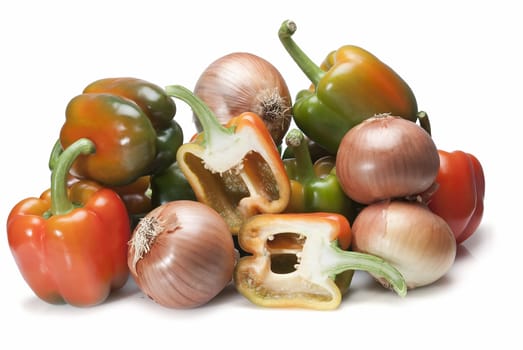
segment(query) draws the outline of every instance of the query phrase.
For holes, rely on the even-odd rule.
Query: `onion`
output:
[[[244,112],[252,112],[257,114],[262,118],[277,146],[281,143],[290,125],[291,119],[291,99],[289,90],[284,79],[278,70],[268,61],[254,54],[243,52],[236,52],[224,56],[216,60],[205,69],[199,78],[194,89],[194,94],[203,100],[215,114],[221,124],[225,124],[232,118]],[[198,119],[194,116],[193,120],[198,132],[203,131]]]
[[[354,200],[363,204],[368,204],[385,199],[415,196],[426,191],[434,184],[439,168],[439,156],[436,146],[431,137],[425,130],[415,123],[402,118],[389,115],[377,115],[362,122],[348,131],[341,140],[337,154],[336,171],[340,184],[347,195]]]
[[[206,303],[220,293],[231,280],[236,259],[236,254],[232,236],[223,218],[215,211],[202,203],[186,200],[181,200],[166,203],[150,211],[137,225],[133,232],[128,251],[128,264],[131,273],[139,288],[154,301],[161,305],[172,308],[192,308]]]
[[[351,248],[355,251],[374,255],[380,257],[398,269],[405,279],[408,288],[412,289],[433,283],[447,273],[453,264],[456,256],[456,243],[451,229],[443,219],[430,211],[425,205],[417,202],[391,201],[385,201],[369,205],[360,212],[353,223],[352,228],[353,239]]]

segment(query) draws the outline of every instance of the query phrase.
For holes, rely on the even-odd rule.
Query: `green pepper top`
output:
[[[413,121],[417,120],[418,109],[416,99],[412,90],[407,84],[395,71],[369,52],[359,47],[351,45],[346,45],[330,53],[320,67],[313,62],[296,44],[291,37],[296,30],[296,24],[291,21],[286,21],[280,26],[279,37],[281,42],[290,55],[313,84],[313,88],[301,91],[297,95],[293,108],[294,119],[298,127],[310,138],[332,153],[336,153],[341,139],[348,130],[364,120],[377,114],[387,113]]]
[[[285,211],[290,213],[311,212],[325,212],[338,213],[343,215],[352,222],[356,215],[357,204],[348,197],[343,191],[339,183],[335,170],[335,157],[331,156],[325,156],[320,158],[313,163],[312,161],[307,143],[303,134],[299,129],[293,129],[288,132],[285,139],[288,149],[289,147],[296,158],[284,159],[284,165],[291,182],[291,197],[288,205]]]
[[[90,138],[96,146],[96,153],[80,157],[71,168],[71,173],[80,178],[87,178],[109,186],[119,186],[128,184],[145,175],[150,175],[166,169],[175,161],[177,149],[183,142],[183,131],[179,124],[173,119],[176,112],[175,102],[158,86],[146,81],[134,78],[109,78],[96,81],[88,85],[81,94],[71,99],[66,110],[66,120],[60,132],[60,142],[63,149],[79,138]]]

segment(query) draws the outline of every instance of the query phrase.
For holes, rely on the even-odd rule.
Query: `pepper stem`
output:
[[[398,295],[404,297],[407,293],[407,287],[405,279],[397,269],[389,263],[382,259],[374,255],[351,251],[347,251],[340,248],[335,240],[331,246],[334,252],[335,253],[330,265],[326,267],[330,274],[334,276],[348,270],[360,270],[368,272],[378,279],[381,284],[387,287],[391,287]]]
[[[296,170],[298,177],[301,182],[306,181],[315,177],[314,170],[308,146],[302,131],[298,129],[292,129],[287,133],[285,140],[286,144],[292,151],[294,155],[296,163]]]
[[[188,89],[180,85],[172,85],[165,88],[167,95],[180,99],[189,105],[198,119],[204,132],[204,139],[207,144],[210,144],[213,139],[219,139],[225,134],[230,135],[231,131],[220,123],[213,111],[198,97]]]
[[[430,135],[431,135],[431,127],[429,118],[427,113],[423,111],[419,111],[417,114],[417,118],[419,122],[421,127]]]
[[[51,211],[52,215],[64,215],[71,211],[75,207],[68,197],[67,180],[67,175],[73,163],[80,154],[90,154],[95,152],[95,145],[91,140],[84,138],[80,138],[64,150],[56,159],[53,165],[51,180]],[[56,148],[56,143],[53,149],[53,152]]]
[[[295,42],[292,38],[292,35],[296,32],[297,27],[294,21],[287,20],[282,23],[278,33],[279,38],[284,47],[293,59],[309,79],[316,87],[325,72],[308,57]]]
[[[58,139],[55,143],[52,149],[48,162],[48,166],[51,171],[53,170],[57,162],[59,157],[63,151],[60,140]]]

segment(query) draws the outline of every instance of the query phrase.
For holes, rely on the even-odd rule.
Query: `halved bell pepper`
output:
[[[81,94],[71,99],[66,108],[66,120],[60,131],[60,142],[64,149],[80,138],[89,138],[95,143],[97,151],[93,154],[80,156],[71,168],[71,173],[78,178],[87,178],[109,186],[119,186],[129,184],[141,177],[163,170],[175,161],[177,148],[183,143],[183,132],[179,124],[173,119],[176,109],[174,102],[161,88],[149,82],[134,78],[109,78],[96,81],[87,86]]]
[[[435,192],[428,198],[428,206],[431,211],[440,216],[448,223],[454,234],[458,245],[467,239],[476,231],[480,224],[483,216],[484,207],[485,183],[485,178],[482,166],[478,159],[472,154],[461,151],[446,152],[448,151],[438,150],[440,158],[440,166],[438,174],[435,181],[437,185]]]
[[[335,281],[337,275],[349,270],[364,270],[377,275],[384,286],[391,286],[398,295],[405,296],[407,292],[406,282],[400,272],[387,262],[376,256],[345,250],[350,246],[351,234],[349,221],[340,214],[318,212],[301,214],[261,214],[253,217],[246,221],[238,235],[239,244],[244,250],[253,255],[241,257],[237,263],[233,277],[234,283],[238,291],[254,304],[267,307],[293,307],[323,310],[338,308],[342,299],[342,294]]]
[[[39,198],[29,198],[22,200],[13,207],[7,219],[8,244],[18,267],[23,277],[35,294],[44,301],[55,304],[66,303],[77,306],[91,306],[104,302],[111,292],[124,286],[128,278],[129,273],[127,265],[127,244],[131,234],[129,219],[125,205],[117,193],[92,181],[75,181],[67,187],[69,168],[78,155],[93,153],[95,144],[86,139],[79,139],[68,147],[56,160],[53,166],[50,189],[43,192]]]
[[[260,117],[254,113],[246,112],[230,119],[226,125],[221,125],[216,117],[206,104],[185,87],[175,85],[166,87],[167,94],[184,101],[190,106],[202,125],[202,131],[191,142],[183,144],[177,151],[177,163],[191,186],[198,200],[216,210],[226,221],[232,233],[236,234],[245,219],[260,213],[275,213],[283,211],[286,207],[290,197],[290,183],[278,150],[268,130]]]
[[[404,80],[392,69],[372,54],[362,48],[351,45],[346,45],[330,53],[320,68],[296,45],[292,37],[297,28],[295,23],[291,21],[284,21],[279,30],[279,39],[290,55],[313,84],[315,89],[304,89],[298,93],[293,106],[294,121],[299,128],[311,139],[335,155],[342,137],[348,130],[364,120],[377,114],[388,113],[413,121],[420,119],[420,123],[430,134],[430,127],[426,114],[418,116],[418,107],[414,93]]]
[[[352,222],[356,215],[356,203],[351,200],[344,192],[337,178],[335,170],[335,157],[331,156],[325,156],[312,163],[312,161],[307,143],[303,134],[299,129],[292,129],[286,135],[285,140],[287,147],[291,149],[295,158],[284,159],[285,168],[290,179],[291,187],[291,195],[289,203],[285,211],[290,213],[313,212],[323,211],[342,214]]]

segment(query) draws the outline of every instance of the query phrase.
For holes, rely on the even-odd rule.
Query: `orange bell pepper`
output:
[[[98,304],[106,300],[111,291],[123,287],[128,278],[127,255],[127,245],[131,232],[126,207],[117,193],[94,182],[86,180],[78,180],[67,186],[69,168],[79,154],[88,154],[94,152],[94,144],[86,139],[80,139],[68,147],[55,161],[51,179],[51,188],[43,192],[39,198],[26,198],[15,205],[8,216],[7,223],[8,242],[13,256],[23,277],[35,294],[44,301],[54,304],[67,303],[77,306],[89,306]]]
[[[216,117],[204,102],[183,86],[167,86],[166,91],[169,95],[180,99],[189,104],[202,125],[203,131],[190,142],[182,145],[177,151],[177,163],[193,190],[198,201],[208,205],[220,213],[227,223],[232,233],[236,234],[245,219],[260,213],[278,213],[286,208],[290,195],[290,182],[277,148],[268,130],[260,117],[248,111],[231,119],[225,126],[221,125]]]

